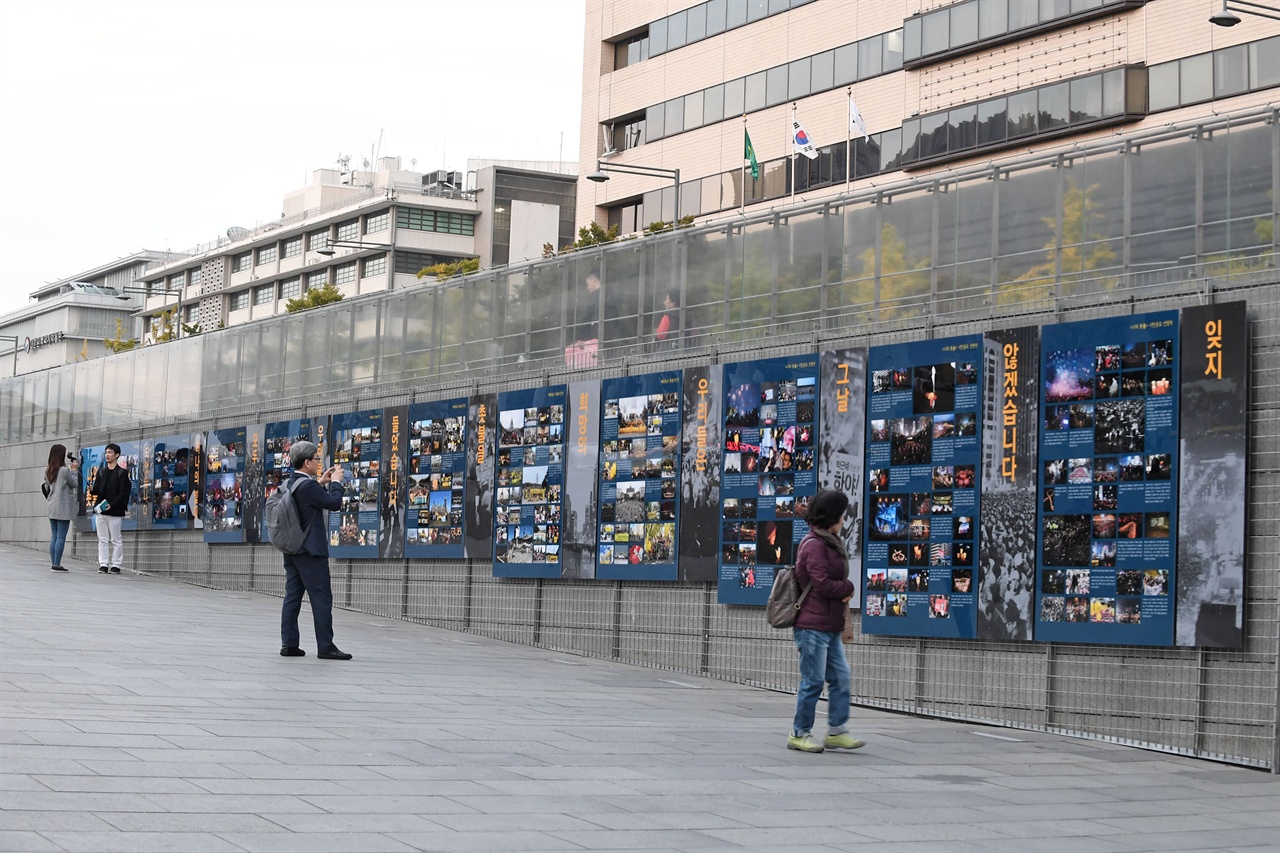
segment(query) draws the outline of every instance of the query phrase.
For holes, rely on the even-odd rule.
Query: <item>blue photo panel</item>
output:
[[[498,398],[499,432],[495,490],[494,555],[493,572],[495,577],[556,578],[561,576],[561,536],[565,438],[566,385],[502,393]]]
[[[187,529],[193,526],[192,521],[199,518],[198,512],[203,498],[199,491],[204,462],[202,439],[199,446],[195,445],[191,435],[159,437],[151,442],[150,481],[152,527],[158,529]]]
[[[245,541],[243,526],[244,497],[243,492],[247,458],[247,431],[245,427],[209,430],[205,455],[205,497],[202,508],[204,523],[204,541],[208,543],[241,543]]]
[[[820,371],[818,354],[805,355],[727,364],[724,368],[723,432],[724,442],[721,463],[721,518],[718,593],[719,604],[766,605],[778,568],[794,565],[796,548],[809,530],[804,520],[810,499],[817,491],[815,455],[819,403],[818,382]]]
[[[331,464],[341,464],[344,469],[342,508],[338,511],[329,513],[329,550],[332,557],[364,559],[377,559],[378,550],[381,450],[383,412],[379,409],[336,415],[331,418],[329,441]]]
[[[868,354],[866,469],[863,565],[863,632],[867,634],[970,639],[977,635],[979,493],[983,460],[982,441],[984,411],[982,396],[985,357],[995,358],[995,343],[987,356],[982,335],[873,347]]]
[[[264,501],[290,477],[293,470],[290,464],[289,450],[296,441],[311,441],[311,419],[295,419],[290,421],[274,422],[265,425],[264,478]],[[265,543],[270,541],[264,516],[260,531],[260,541]]]
[[[425,558],[461,558],[465,556],[463,539],[466,471],[466,428],[468,412],[468,398],[456,398],[447,400],[416,404],[409,408],[408,485],[405,519],[405,556]]]
[[[596,577],[601,579],[677,581],[678,575],[676,562],[681,451],[681,371],[671,371],[602,381],[601,387],[600,458],[599,504],[597,534]]]
[[[1042,331],[1040,455],[1035,639],[1044,641],[1167,646],[1173,643],[1179,435],[1178,314],[1172,311],[1045,326]]]

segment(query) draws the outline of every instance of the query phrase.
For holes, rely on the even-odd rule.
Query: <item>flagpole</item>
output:
[[[795,182],[796,158],[794,134],[794,124],[796,116],[796,109],[797,105],[794,101],[791,106],[791,123],[788,129],[788,135],[791,140],[791,152],[790,156],[791,162],[791,177],[790,200],[792,205],[794,205],[795,199]]]
[[[848,110],[846,125],[846,196],[850,191],[852,158],[851,156],[852,144],[851,128],[853,123],[852,112],[853,105],[852,94],[852,89],[850,85],[847,90],[848,100],[847,106]]]

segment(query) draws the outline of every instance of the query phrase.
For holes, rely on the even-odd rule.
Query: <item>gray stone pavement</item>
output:
[[[856,709],[851,724],[869,745],[855,753],[800,754],[783,748],[794,697],[698,677],[590,659],[345,611],[336,613],[337,641],[356,658],[350,662],[318,661],[303,610],[304,659],[278,657],[278,599],[258,594],[210,590],[138,575],[101,576],[82,562],[55,576],[40,553],[0,545],[0,850],[11,851],[797,851],[1271,851],[1280,849],[1280,780],[1272,774],[1097,742]]]

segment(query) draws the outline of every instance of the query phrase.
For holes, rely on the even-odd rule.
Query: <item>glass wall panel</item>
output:
[[[136,360],[133,402],[133,420],[138,421],[155,419],[163,416],[168,355],[172,342],[140,349]]]
[[[1033,91],[1014,94],[1008,97],[1008,112],[1009,124],[1008,139],[1037,133],[1037,123],[1038,103],[1037,92]]]
[[[1061,292],[1065,294],[1102,292],[1115,286],[1114,276],[1122,272],[1124,158],[1117,154],[1110,153],[1075,159],[1064,173],[1062,223],[1063,234],[1061,255],[1062,281]]]
[[[858,79],[866,79],[881,73],[883,66],[883,35],[877,35],[858,41]]]
[[[752,112],[764,108],[765,104],[766,83],[765,79],[766,75],[763,71],[745,77],[745,111]]]
[[[330,331],[329,366],[327,381],[327,390],[338,390],[349,386],[352,381],[351,372],[352,350],[352,331],[354,307],[345,303],[326,313],[330,315],[331,325]]]
[[[977,107],[977,130],[976,141],[978,145],[993,144],[1002,142],[1006,139],[1008,131],[1008,119],[1007,98],[998,98],[981,103]]]
[[[431,374],[433,366],[433,336],[435,324],[435,304],[434,289],[416,289],[405,292],[405,320],[402,350],[401,373],[403,379],[414,380],[424,378]],[[518,330],[521,335],[521,345],[525,344],[523,316]]]
[[[1011,173],[1007,181],[999,181],[996,191],[999,195],[999,246],[997,303],[1005,305],[1041,298],[1053,288],[1059,214],[1056,208],[1059,170],[1049,165]]]
[[[766,105],[770,106],[785,102],[787,98],[788,86],[787,88],[788,68],[784,65],[772,67],[766,71]]]
[[[1070,123],[1075,124],[1099,120],[1102,116],[1102,91],[1103,81],[1101,75],[1095,75],[1070,82]]]
[[[979,37],[983,39],[991,38],[1002,34],[1009,29],[1008,15],[1009,5],[1008,0],[980,0],[979,7]]]
[[[728,81],[724,85],[724,118],[727,119],[744,114],[745,108],[744,94],[745,90],[745,78],[740,78]]]
[[[586,305],[585,269],[583,276],[575,276],[573,265],[563,262],[530,268],[523,286],[529,319],[529,344],[532,357],[540,358],[554,358],[562,364],[564,347],[574,342],[576,333],[589,333],[588,318],[594,319],[600,310],[598,296],[590,306]]]
[[[259,340],[261,333],[261,323],[254,323],[242,326],[241,349],[244,357],[240,359],[239,368],[240,376],[239,380],[240,394],[239,401],[243,403],[251,400],[258,399],[258,383],[259,367],[257,355],[259,351]]]
[[[667,19],[667,50],[674,50],[685,45],[687,41],[687,14],[684,10],[671,15]]]
[[[907,61],[912,61],[920,58],[922,54],[922,35],[923,25],[921,16],[905,19],[903,29],[904,55]]]
[[[979,11],[977,2],[970,2],[956,5],[950,9],[950,29],[949,44],[953,47],[957,47],[977,41],[978,37],[978,21]]]
[[[781,217],[776,233],[776,241],[778,256],[778,314],[786,320],[777,327],[778,334],[797,333],[821,327],[823,321],[822,304],[824,286],[823,263],[826,215],[819,210]]]
[[[73,428],[77,430],[93,428],[101,425],[101,402],[103,387],[103,367],[107,359],[99,358],[75,365],[75,402]]]
[[[719,85],[706,89],[703,93],[703,115],[700,124],[709,124],[721,121],[729,117],[724,112],[725,100],[725,85]]]
[[[787,97],[792,100],[807,96],[811,90],[811,60],[808,56],[804,58],[794,61],[789,64],[786,75],[788,91]]]
[[[1195,261],[1195,188],[1196,161],[1193,141],[1180,139],[1164,143],[1144,145],[1127,161],[1131,172],[1131,249],[1132,269],[1136,271]]]
[[[1069,84],[1065,82],[1039,88],[1039,132],[1043,133],[1056,128],[1067,127],[1070,121],[1070,91]]]
[[[931,157],[942,156],[947,153],[948,136],[947,113],[941,113],[928,116],[920,119],[919,154],[920,159],[926,159]]]
[[[721,334],[724,330],[726,253],[729,243],[724,230],[695,234],[687,240],[685,293],[682,301],[683,315],[683,340],[686,346],[695,346],[706,342],[707,337]]]
[[[1251,88],[1256,89],[1276,86],[1280,86],[1280,36],[1272,38],[1249,45],[1249,79]]]
[[[370,385],[378,381],[377,369],[379,346],[378,334],[379,330],[379,310],[383,300],[369,300],[353,305],[353,322],[351,348],[351,385],[356,386]]]
[[[167,370],[167,390],[165,398],[165,418],[197,413],[208,408],[205,404],[207,391],[204,386],[204,358],[205,344],[209,336],[202,335],[177,341],[168,345],[169,350]]]
[[[1040,20],[1044,21],[1048,21],[1069,15],[1071,11],[1071,0],[1040,0]]]
[[[856,81],[858,69],[858,57],[857,44],[853,43],[836,48],[833,52],[834,72],[834,86],[845,85]]]
[[[1179,62],[1180,76],[1180,103],[1185,105],[1211,99],[1213,95],[1213,69],[1212,54],[1203,54],[1186,58]]]
[[[683,98],[676,98],[665,102],[665,134],[668,136],[682,132],[684,130],[683,119],[684,115],[683,106]]]
[[[924,16],[922,20],[922,43],[921,51],[924,56],[945,51],[949,46],[949,10],[943,9]]]
[[[947,118],[947,146],[949,151],[960,151],[974,146],[977,140],[976,125],[977,109],[971,105],[951,110]]]
[[[683,126],[685,130],[691,130],[701,126],[703,121],[704,100],[702,91],[686,95],[683,99],[684,105]]]
[[[828,51],[812,56],[811,69],[811,89],[814,93],[825,91],[833,87],[834,73],[834,51]]]
[[[707,33],[707,4],[703,3],[686,10],[687,28],[686,43],[693,43],[706,37]]]
[[[946,193],[938,193],[939,221],[938,297],[950,300],[952,310],[969,310],[989,306],[992,245],[992,216],[996,181],[969,181],[962,183],[952,183]]]
[[[741,26],[746,23],[747,17],[747,6],[748,0],[727,0],[726,21],[726,29],[731,29]]]
[[[74,392],[75,371],[72,364],[53,369],[50,383],[48,401],[51,412],[50,431],[58,435],[69,435],[73,430]],[[0,433],[3,433],[4,426],[0,423]]]
[[[302,334],[300,360],[301,375],[299,387],[301,393],[313,394],[328,390],[331,386],[329,378],[334,368],[330,363],[330,358],[336,355],[332,350],[331,333],[336,311],[308,311],[296,316],[302,318]],[[345,372],[345,353],[342,353],[343,360],[341,369]]]
[[[1124,71],[1118,69],[1101,74],[1103,83],[1102,90],[1102,115],[1108,117],[1123,115],[1125,111],[1125,87],[1126,81]],[[1174,90],[1176,98],[1176,74]]]
[[[727,5],[726,0],[710,0],[706,4],[706,36],[712,36],[724,32],[726,25],[726,17]]]
[[[1270,194],[1272,179],[1270,148],[1272,131],[1267,126],[1254,126],[1217,131],[1201,141],[1204,167],[1204,261],[1222,264],[1235,272],[1249,267],[1246,257],[1271,249],[1271,214],[1274,206]]]
[[[645,134],[647,141],[655,141],[665,136],[665,105],[659,104],[647,108],[645,120]]]
[[[1220,49],[1213,53],[1214,74],[1214,96],[1220,98],[1242,93],[1248,89],[1248,49],[1245,44],[1232,47]]]
[[[922,191],[914,195],[894,196],[892,205],[881,205],[880,283],[877,315],[881,320],[921,315],[927,312],[931,284],[930,277],[933,225],[933,194]]]
[[[767,14],[767,0],[747,0],[747,21],[752,22],[763,19]]]
[[[729,303],[729,337],[733,340],[741,340],[747,337],[757,337],[771,328],[773,319],[774,257],[775,236],[772,222],[766,221],[734,227],[731,242],[731,269]]]
[[[401,379],[403,374],[403,358],[406,309],[406,297],[404,293],[392,293],[383,302],[378,334],[379,346],[377,376],[379,382],[389,382]]]
[[[1029,0],[1014,0],[1014,2],[1007,2],[1007,30],[1012,31],[1035,25],[1039,20],[1038,4]]]
[[[650,56],[656,56],[664,52],[668,49],[667,35],[668,31],[667,18],[652,21],[649,25],[648,32]]]
[[[903,53],[902,32],[900,28],[883,34],[883,50],[882,69],[885,73],[901,69],[903,60]]]
[[[293,315],[286,315],[282,318],[267,320],[260,324],[260,330],[257,353],[252,360],[257,361],[259,399],[265,402],[276,400],[291,394],[292,390],[283,386],[284,352],[284,327]]]

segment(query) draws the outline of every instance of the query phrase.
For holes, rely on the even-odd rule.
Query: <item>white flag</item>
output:
[[[818,154],[807,133],[798,120],[793,118],[791,122],[792,127],[794,152],[799,153],[812,160],[817,158]]]
[[[861,115],[851,94],[849,95],[849,113],[850,129],[856,134],[861,134],[864,141],[870,142],[868,129]]]

